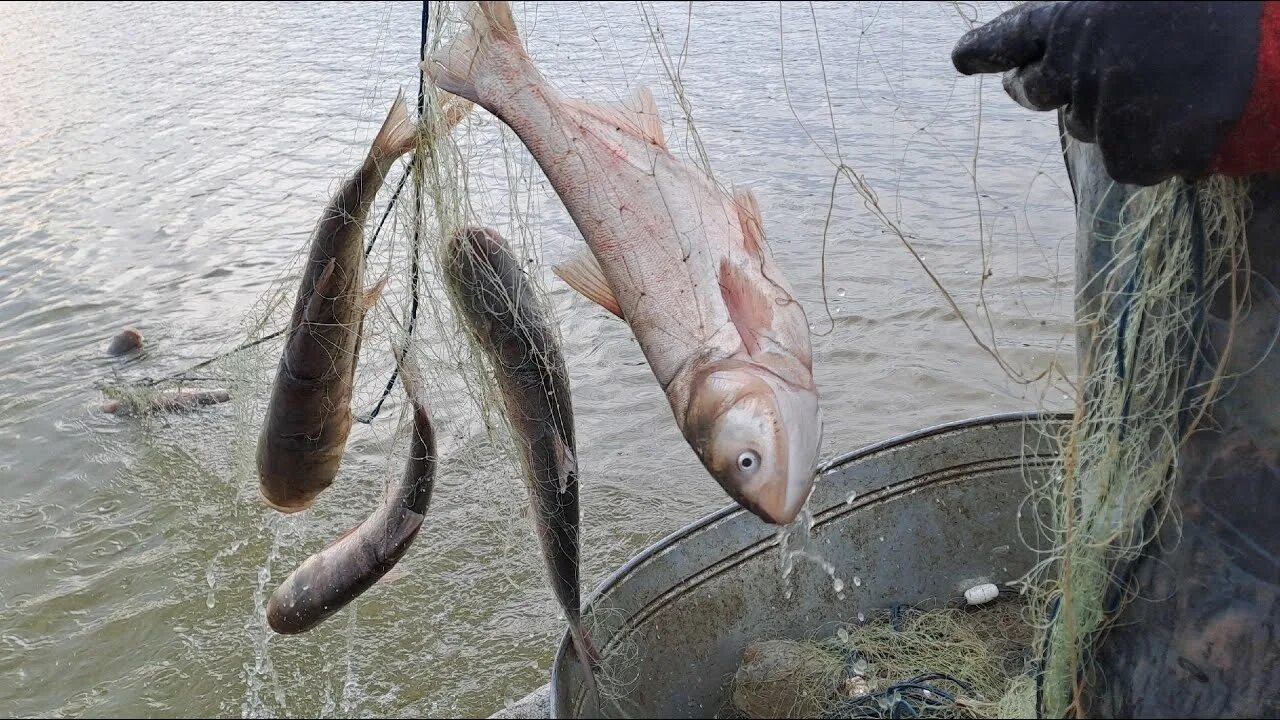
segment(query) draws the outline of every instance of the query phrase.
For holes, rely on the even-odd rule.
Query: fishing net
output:
[[[970,718],[1024,717],[1014,714],[1034,700],[1034,688],[1028,684],[1033,630],[1025,615],[1026,605],[1016,597],[973,608],[922,609],[898,607],[875,614],[862,623],[841,626],[830,636],[813,641],[777,640],[756,641],[747,647],[732,683],[730,717],[754,718],[793,717],[861,718],[870,717],[937,717]]]
[[[1225,381],[1230,342],[1216,349],[1207,342],[1209,306],[1215,297],[1227,300],[1224,316],[1232,326],[1247,296],[1245,226],[1250,208],[1245,182],[1217,177],[1192,184],[1178,179],[1145,189],[1120,186],[1106,178],[1094,148],[1068,147],[1081,198],[1083,251],[1091,253],[1081,277],[1079,332],[1083,362],[1074,421],[1066,428],[1057,467],[1046,482],[1033,486],[1028,505],[1048,513],[1023,513],[1026,518],[1050,518],[1029,533],[1044,558],[1024,579],[1036,592],[1035,610],[1044,665],[1039,697],[1044,716],[1059,717],[1079,711],[1080,693],[1107,681],[1092,671],[1090,656],[1107,625],[1133,597],[1128,568],[1145,554],[1166,523],[1179,523],[1169,494],[1179,471],[1177,455],[1185,440],[1200,426]]]
[[[516,22],[536,64],[567,96],[626,103],[641,84],[653,89],[671,150],[726,187],[739,183],[758,187],[770,243],[807,310],[826,415],[826,456],[925,425],[1012,408],[1079,409],[1056,480],[1032,488],[1031,506],[1049,508],[1053,521],[1025,532],[1044,558],[1029,581],[1050,664],[1045,684],[1074,683],[1081,653],[1096,632],[1107,575],[1151,536],[1147,516],[1158,503],[1180,431],[1173,421],[1186,395],[1169,384],[1185,376],[1185,343],[1200,295],[1236,263],[1237,195],[1225,184],[1187,190],[1165,185],[1126,205],[1115,261],[1101,269],[1111,290],[1104,309],[1088,317],[1099,347],[1079,380],[1071,356],[1070,197],[1056,149],[1027,142],[1027,117],[987,111],[990,102],[1007,103],[997,83],[957,79],[947,57],[955,37],[1001,10],[995,5],[951,2],[906,12],[892,3],[757,6],[735,40],[761,53],[726,76],[711,77],[708,37],[742,11],[730,5],[516,3]],[[486,368],[451,311],[440,258],[444,241],[466,225],[494,227],[528,265],[530,280],[565,340],[578,414],[584,488],[608,475],[611,501],[583,511],[584,589],[657,536],[725,503],[723,494],[690,457],[646,368],[619,369],[606,382],[582,383],[573,366],[598,354],[639,360],[632,340],[598,309],[554,284],[548,268],[579,247],[573,223],[518,139],[494,117],[476,108],[452,131],[445,130],[446,98],[428,83],[422,88],[421,145],[391,173],[367,220],[367,283],[389,280],[380,301],[366,316],[352,409],[358,419],[339,480],[303,518],[270,518],[271,548],[256,587],[258,616],[245,623],[259,650],[247,676],[275,678],[260,612],[272,588],[297,563],[366,513],[379,489],[401,473],[409,426],[395,372],[395,353],[411,352],[421,368],[439,438],[441,484],[427,524],[468,524],[466,539],[440,538],[430,557],[465,608],[432,595],[433,618],[448,615],[456,634],[422,649],[464,662],[484,662],[483,633],[538,660],[525,676],[545,682],[545,662],[563,624],[529,620],[499,629],[484,600],[493,593],[540,594],[544,619],[555,613],[538,562],[516,456]],[[183,385],[227,387],[232,394],[232,455],[242,502],[257,503],[254,449],[308,247],[299,233],[294,254],[246,314],[233,353],[162,382],[113,389],[144,402],[151,393]],[[852,648],[881,662],[865,679],[886,685],[941,671],[973,687],[968,717],[1025,711],[1030,684],[961,621],[971,616],[951,611],[914,615],[910,629],[886,631],[884,621],[846,628]],[[620,701],[643,671],[630,662],[635,649],[621,646],[605,659],[601,694]],[[430,53],[465,28],[460,4],[432,2],[426,36]],[[812,699],[848,679],[845,659],[829,645],[810,643],[803,656],[825,660]],[[652,433],[610,427],[610,395],[652,408]],[[929,341],[919,350],[947,364],[889,354],[916,324],[929,326]],[[246,715],[298,707],[264,690],[246,702]],[[1191,207],[1215,228],[1197,267]],[[929,56],[907,51],[902,39],[918,27],[928,29]],[[980,678],[953,666],[947,647],[979,658]],[[358,131],[368,143],[385,108],[371,102]],[[483,696],[504,681],[490,677],[486,690],[455,683],[438,691]],[[626,434],[627,450],[603,461],[592,455]],[[874,317],[860,311],[888,292],[893,307]],[[677,498],[684,516],[664,511],[653,495]],[[764,134],[775,144],[744,149],[744,139]],[[408,636],[432,635],[416,626],[392,625]],[[938,387],[960,388],[939,408]],[[350,628],[346,646],[359,649],[362,639]],[[1205,285],[1188,290],[1196,266]],[[469,546],[479,542],[494,550],[482,556]]]

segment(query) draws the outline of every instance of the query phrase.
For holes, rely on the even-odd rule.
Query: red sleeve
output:
[[[1266,2],[1261,16],[1259,43],[1253,86],[1243,114],[1236,125],[1228,135],[1211,167],[1213,173],[1232,175],[1246,175],[1280,169],[1280,2]]]

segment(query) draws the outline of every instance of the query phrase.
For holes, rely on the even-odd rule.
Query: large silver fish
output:
[[[726,194],[699,170],[679,161],[667,148],[652,95],[642,88],[630,107],[591,104],[565,97],[543,78],[522,47],[508,2],[481,2],[468,9],[469,28],[421,66],[436,86],[486,108],[515,131],[544,171],[590,248],[556,269],[558,275],[575,288],[628,323],[670,403],[676,422],[708,471],[732,497],[766,521],[789,523],[805,503],[812,487],[821,435],[821,416],[812,371],[807,319],[766,246],[758,204],[748,190]]]
[[[336,476],[352,421],[350,404],[365,312],[378,297],[382,282],[367,291],[364,286],[364,225],[370,208],[386,176],[398,158],[416,148],[418,135],[401,95],[397,97],[365,159],[326,208],[315,231],[257,449],[257,461],[261,494],[268,505],[282,512],[291,513],[307,509]]]
[[[571,635],[590,682],[598,657],[582,626],[579,575],[579,493],[573,415],[568,376],[555,334],[519,264],[501,236],[489,229],[465,229],[453,237],[445,247],[445,268],[450,294],[473,339],[490,361],[524,469],[535,525],[552,588],[569,621]]]

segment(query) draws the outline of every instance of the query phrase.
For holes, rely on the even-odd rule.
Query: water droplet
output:
[[[856,491],[849,494],[846,499],[846,504],[852,504],[857,496]]]
[[[835,578],[833,582],[833,587],[836,593],[839,594],[843,591],[844,586],[844,582],[839,578]]]
[[[837,296],[843,298],[846,296],[846,292],[845,288],[839,288],[837,291]]]
[[[885,537],[883,535],[879,536],[879,538],[880,543],[885,541]]]
[[[854,586],[856,587],[860,587],[861,585],[861,581],[859,576],[854,576],[853,581]]]
[[[215,597],[214,592],[210,591],[207,596],[206,604],[207,608],[212,609],[215,605]]]
[[[859,612],[857,616],[860,623],[865,622],[865,617],[864,613],[860,612]]]

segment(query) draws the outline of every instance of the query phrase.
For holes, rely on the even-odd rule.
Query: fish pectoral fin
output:
[[[594,256],[589,248],[584,248],[568,260],[553,267],[553,272],[575,290],[621,319],[625,320],[619,303]]]
[[[333,288],[336,260],[331,258],[314,285],[304,313],[304,319],[308,322],[315,322],[320,317],[324,302],[331,300],[334,296]]]
[[[744,269],[733,263],[727,258],[722,258],[719,273],[719,285],[726,308],[749,354],[756,355],[760,353],[762,334],[772,324],[774,312],[771,298],[761,291],[759,282],[750,277]]]
[[[366,311],[374,306],[384,290],[389,281],[389,276],[385,276],[367,290],[364,294],[362,302],[363,307]]]
[[[748,253],[759,259],[763,259],[768,250],[764,237],[762,216],[758,202],[752,191],[746,188],[734,189],[734,198],[739,221],[743,235],[745,248]]]
[[[592,103],[580,100],[565,100],[565,105],[584,114],[610,124],[637,137],[651,142],[663,148],[667,147],[661,121],[653,94],[646,85],[638,87],[629,103]]]

